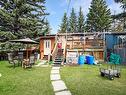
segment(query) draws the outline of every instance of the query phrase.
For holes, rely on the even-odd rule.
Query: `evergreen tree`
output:
[[[76,14],[74,10],[74,8],[72,8],[72,10],[69,21],[69,31],[72,32],[77,32],[77,19]]]
[[[38,31],[42,30],[44,24],[44,20],[43,16],[46,15],[48,15],[44,12],[45,10],[45,5],[44,7],[45,0],[0,0],[0,33],[4,33],[3,32],[8,34],[9,33],[16,37],[18,38],[31,37],[31,38],[33,37],[37,37],[38,33]],[[4,39],[9,40],[8,36],[7,36],[5,37],[4,38]],[[14,38],[10,38],[12,39]]]
[[[67,31],[67,14],[65,12],[64,15],[62,19],[62,21],[59,32],[64,33]]]
[[[111,16],[110,9],[108,9],[105,1],[103,0],[92,0],[91,5],[89,9],[89,12],[87,16],[86,27],[87,31],[92,32],[103,32],[105,29],[105,31],[109,29],[111,25]]]
[[[46,23],[44,29],[45,27],[44,32],[46,34],[51,34],[51,30],[50,25],[47,19],[46,18],[46,22],[44,23]]]
[[[77,31],[80,32],[84,32],[84,15],[83,14],[81,6],[80,8],[78,20],[78,25],[77,29],[78,27]]]

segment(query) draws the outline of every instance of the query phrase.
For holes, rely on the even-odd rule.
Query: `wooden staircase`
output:
[[[58,49],[57,53],[54,60],[54,65],[61,65],[61,64],[63,60],[63,49]]]

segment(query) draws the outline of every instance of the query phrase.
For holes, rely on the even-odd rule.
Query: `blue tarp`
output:
[[[110,59],[110,64],[120,64],[121,63],[121,59],[120,55],[119,55],[112,53],[111,52]]]

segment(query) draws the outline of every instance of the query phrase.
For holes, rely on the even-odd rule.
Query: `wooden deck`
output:
[[[70,37],[72,38],[68,38],[67,43],[67,49],[103,49],[104,45],[104,41],[101,39],[91,39],[79,40],[82,38],[78,37],[79,38],[75,37],[77,38]]]
[[[104,58],[104,40],[102,39],[89,39],[85,37],[85,39],[82,39],[81,36],[69,36],[67,39],[67,45],[66,46],[67,50],[72,52],[76,51],[84,53],[86,55],[93,55],[94,56],[96,60],[103,60]]]

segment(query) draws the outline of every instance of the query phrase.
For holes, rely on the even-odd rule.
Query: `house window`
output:
[[[46,48],[50,48],[50,41],[46,41]]]
[[[48,48],[47,45],[48,47],[47,43],[48,44],[46,40],[46,48]]]
[[[48,40],[48,49],[50,46],[50,42]]]

